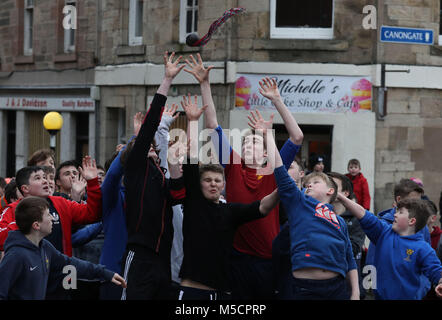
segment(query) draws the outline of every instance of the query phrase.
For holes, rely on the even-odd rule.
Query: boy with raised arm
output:
[[[181,282],[179,300],[220,300],[225,299],[225,293],[229,288],[228,280],[230,251],[236,229],[244,223],[264,217],[275,207],[279,200],[277,189],[260,200],[248,204],[236,203],[223,203],[219,201],[220,195],[225,185],[223,167],[217,164],[206,164],[199,166],[197,162],[189,159],[183,166],[183,173],[185,189],[183,230],[184,246],[184,256],[180,272]],[[194,104],[185,98],[182,104],[189,122],[188,128],[191,122],[197,122],[203,111]],[[180,178],[179,170],[174,169],[170,163],[171,173],[172,178]],[[176,165],[178,161],[174,161]]]
[[[174,188],[164,176],[164,172],[160,165],[154,142],[154,135],[158,128],[166,102],[169,89],[173,80],[184,67],[179,65],[181,56],[174,60],[174,52],[169,56],[167,52],[163,56],[165,68],[164,77],[154,97],[136,138],[126,148],[120,157],[124,168],[124,183],[126,190],[126,224],[128,233],[124,275],[128,285],[122,294],[122,300],[137,300],[166,299],[170,298],[170,283],[171,279],[170,257],[173,234],[172,219],[172,200],[170,192]]]
[[[364,231],[372,242],[376,245],[376,255],[380,261],[376,261],[376,287],[375,294],[377,299],[394,299],[419,300],[423,298],[420,288],[421,284],[421,275],[424,274],[435,286],[436,295],[442,299],[442,266],[435,252],[423,238],[423,234],[418,231],[425,227],[430,214],[428,205],[425,200],[412,198],[399,201],[392,225],[384,222],[358,204],[348,199],[343,194],[338,194],[338,198],[343,204],[359,221]]]
[[[290,229],[291,253],[293,294],[293,298],[302,300],[311,299],[343,300],[350,298],[355,300],[359,299],[358,275],[346,224],[344,220],[333,212],[333,208],[330,204],[336,199],[337,187],[333,180],[323,173],[312,173],[305,178],[304,185],[306,189],[305,194],[301,192],[294,181],[289,175],[278,152],[272,134],[267,133],[268,155],[268,160],[275,169],[274,173],[281,201],[287,213]],[[350,282],[351,294],[348,292],[346,280]]]
[[[126,286],[124,279],[118,274],[106,269],[102,266],[78,259],[69,257],[61,253],[48,241],[44,239],[52,232],[53,222],[53,217],[50,213],[48,203],[43,197],[28,196],[17,205],[15,212],[16,222],[18,230],[10,232],[5,243],[5,256],[0,265],[0,300],[41,300],[45,299],[48,283],[56,281],[64,281],[61,276],[52,276],[63,273],[64,267],[69,265],[75,267],[78,278],[94,280],[111,281],[116,285]],[[59,286],[56,282],[53,286]]]
[[[264,172],[266,151],[262,136],[258,134],[249,134],[245,136],[242,145],[242,155],[238,155],[231,147],[228,138],[224,135],[223,130],[218,124],[215,108],[210,88],[209,73],[213,66],[204,67],[202,59],[198,53],[198,62],[190,55],[191,61],[185,60],[190,69],[184,69],[195,77],[200,84],[203,104],[208,106],[204,113],[206,128],[214,129],[214,133],[211,137],[220,162],[224,168],[226,183],[226,202],[245,203],[250,203],[261,199],[272,192],[277,187],[273,173]],[[239,227],[235,235],[232,251],[231,263],[232,299],[273,299],[272,248],[272,242],[280,230],[279,217],[279,204],[266,216],[267,217],[246,223]],[[260,93],[274,104],[285,124],[290,137],[281,149],[281,154],[285,167],[289,168],[302,144],[303,134],[301,130],[290,112],[284,104],[274,79],[264,78],[260,83]],[[272,122],[261,119],[262,128],[271,128]]]

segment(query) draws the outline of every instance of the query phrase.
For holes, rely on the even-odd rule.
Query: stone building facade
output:
[[[372,207],[375,212],[391,207],[393,186],[402,178],[417,177],[424,181],[426,194],[437,203],[442,186],[441,149],[438,142],[442,136],[442,53],[440,37],[440,0],[330,0],[329,7],[318,8],[314,1],[281,7],[282,2],[277,0],[154,0],[150,1],[130,0],[78,0],[78,27],[74,62],[70,54],[57,54],[62,47],[60,10],[65,1],[35,0],[35,21],[45,21],[36,23],[33,62],[21,64],[14,33],[21,33],[17,5],[20,1],[5,0],[0,5],[0,96],[12,96],[23,81],[30,87],[41,83],[51,88],[58,86],[89,96],[94,102],[95,111],[89,119],[89,148],[101,164],[111,155],[117,143],[124,142],[132,133],[132,117],[138,111],[145,111],[162,78],[162,53],[167,50],[186,57],[200,53],[206,63],[215,65],[210,77],[219,123],[225,128],[246,128],[248,109],[236,105],[235,86],[238,79],[244,75],[253,79],[267,75],[304,83],[317,78],[320,83],[339,83],[342,87],[354,79],[368,79],[372,85],[370,110],[351,112],[291,109],[306,136],[301,155],[304,161],[314,149],[326,153],[329,171],[346,172],[348,159],[355,158],[361,160],[363,173],[368,179],[373,200]],[[429,29],[434,32],[434,43],[430,45],[379,42],[381,25],[390,26]],[[201,36],[206,33],[211,23],[231,7],[244,7],[246,12],[228,20],[204,47],[189,47],[184,42],[187,31],[196,31]],[[168,103],[179,103],[182,96],[188,93],[200,95],[199,86],[190,74],[183,72],[176,79],[170,91]],[[306,17],[316,23],[316,12],[321,12],[319,24],[329,24],[322,30],[312,30],[302,25],[304,34],[290,24]],[[365,29],[362,24],[369,14],[363,12],[366,6],[374,7],[375,29]],[[274,120],[277,140],[281,142],[287,137],[280,117],[276,115]],[[275,110],[270,107],[259,109],[266,117]],[[3,110],[3,122],[8,120]]]

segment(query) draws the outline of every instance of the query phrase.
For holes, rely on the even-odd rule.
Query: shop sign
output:
[[[80,111],[91,112],[95,111],[95,100],[88,98],[79,98],[77,97],[73,98],[35,97],[0,96],[0,109],[7,110],[22,110],[45,111]]]
[[[331,113],[354,112],[370,112],[372,107],[372,86],[370,77],[352,76],[327,76],[305,75],[272,75],[268,77],[275,79],[282,99],[291,112],[317,112],[322,113],[327,112]],[[268,75],[262,74],[238,74],[236,82],[235,98],[235,104],[236,108],[253,109],[275,109],[274,105],[259,92],[260,87],[259,82]]]

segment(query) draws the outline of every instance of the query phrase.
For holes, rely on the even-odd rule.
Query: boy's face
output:
[[[104,181],[105,175],[105,171],[103,169],[99,168],[98,167],[97,172],[98,182],[101,187],[102,182]]]
[[[317,163],[313,168],[313,171],[316,172],[323,172],[324,170],[324,166],[323,162],[321,162]]]
[[[244,160],[246,164],[251,165],[257,165],[261,166],[264,164],[267,154],[264,147],[264,139],[261,135],[251,134],[245,137],[242,146],[242,155]]]
[[[70,193],[72,186],[72,181],[79,173],[79,172],[75,166],[67,166],[60,169],[59,178],[56,182],[57,186],[59,187],[61,192],[68,193]]]
[[[310,196],[319,201],[327,203],[329,199],[329,197],[333,194],[334,190],[328,186],[326,182],[320,177],[313,177],[306,181],[305,185],[306,189],[305,194]]]
[[[298,165],[294,160],[288,170],[288,172],[289,174],[295,182],[299,182],[304,176],[304,171],[300,171],[300,169]]]
[[[392,227],[392,228],[396,233],[401,234],[408,230],[408,229],[411,225],[409,224],[414,222],[412,221],[416,219],[414,218],[409,218],[409,213],[407,208],[403,207],[396,211],[396,212],[394,216],[394,221]]]
[[[210,171],[205,171],[202,175],[200,179],[201,190],[204,197],[208,200],[214,202],[218,204],[221,193],[224,188],[225,184],[223,176],[221,173],[214,172]]]
[[[349,165],[348,169],[349,173],[353,176],[355,176],[359,174],[361,170],[359,166],[355,164],[350,164],[352,165]]]
[[[50,173],[46,175],[47,180],[50,188],[50,195],[54,195],[53,194],[55,191],[55,175],[54,173]]]
[[[39,227],[39,231],[41,232],[43,236],[45,236],[49,235],[52,231],[52,225],[53,217],[50,213],[48,208],[46,208],[45,212],[44,212],[42,217],[42,221],[38,222]]]
[[[45,174],[43,170],[38,170],[30,175],[28,184],[21,187],[25,195],[28,195],[42,197],[48,197],[50,194],[50,188]]]
[[[155,161],[153,162],[157,162],[158,158],[158,155],[153,145],[151,145],[151,146],[148,153],[148,158],[151,158]]]

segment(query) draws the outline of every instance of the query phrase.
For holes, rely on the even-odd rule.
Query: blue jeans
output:
[[[349,300],[350,296],[347,285],[346,280],[342,276],[338,276],[331,279],[323,280],[301,279],[292,277],[292,281],[293,297],[294,300]]]

